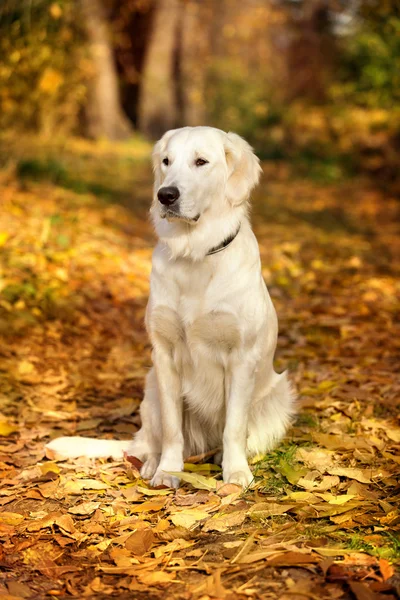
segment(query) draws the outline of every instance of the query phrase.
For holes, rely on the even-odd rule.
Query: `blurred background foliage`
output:
[[[273,160],[290,160],[301,174],[332,181],[357,171],[372,173],[381,182],[399,188],[400,136],[400,2],[392,0],[123,0],[3,0],[0,7],[0,127],[3,132],[28,132],[50,138],[72,136],[114,140],[128,139],[135,135],[153,139],[169,128],[187,125],[207,124],[238,132],[251,141],[262,158]]]

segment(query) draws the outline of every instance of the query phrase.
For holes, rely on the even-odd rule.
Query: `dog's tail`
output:
[[[296,393],[291,383],[288,378],[288,373],[286,371],[280,374],[274,373],[270,388],[266,395],[258,402],[253,405],[249,417],[247,448],[247,454],[251,457],[268,452],[283,438],[297,411]]]
[[[106,458],[110,457],[116,459],[122,459],[132,442],[129,440],[124,441],[89,438],[76,436],[74,437],[61,437],[53,440],[45,446],[45,450],[47,458],[55,460],[61,460],[71,458],[85,457],[90,458]]]

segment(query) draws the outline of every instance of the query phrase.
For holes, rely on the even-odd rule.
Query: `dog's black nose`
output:
[[[168,206],[172,205],[179,197],[180,193],[177,187],[170,186],[168,187],[164,187],[160,188],[157,195],[159,200],[161,204]]]

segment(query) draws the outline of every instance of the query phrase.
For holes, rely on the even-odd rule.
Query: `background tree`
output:
[[[132,127],[122,108],[119,87],[119,82],[114,57],[112,42],[109,30],[107,14],[100,0],[80,0],[83,23],[86,31],[88,47],[93,67],[93,75],[90,81],[88,93],[88,101],[86,105],[87,127],[89,135],[96,138],[103,137],[114,140],[128,138],[132,131]]]

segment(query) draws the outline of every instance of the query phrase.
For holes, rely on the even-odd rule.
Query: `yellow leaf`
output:
[[[0,436],[2,436],[6,437],[15,432],[18,431],[18,428],[12,425],[5,421],[0,421]]]
[[[201,475],[193,473],[177,472],[168,472],[168,474],[175,476],[184,481],[190,484],[197,489],[204,489],[210,491],[215,490],[217,485],[216,480],[210,477],[205,477]]]
[[[132,505],[131,510],[132,512],[137,513],[144,512],[157,511],[161,510],[164,506],[166,502],[166,498],[157,498],[153,500],[146,501],[140,504]]]
[[[0,232],[0,247],[4,246],[7,241],[9,238],[9,233],[7,232]]]
[[[339,548],[325,547],[321,547],[319,548],[312,548],[315,552],[325,557],[344,556],[350,553],[352,551]]]
[[[217,471],[221,471],[221,467],[218,465],[211,463],[204,463],[196,464],[188,463],[184,463],[184,469],[185,471],[194,472],[202,472]]]
[[[316,494],[320,497],[321,497],[330,504],[335,505],[341,505],[356,497],[355,495],[351,494],[345,494],[336,496],[332,494],[328,493],[324,493],[320,494]]]
[[[388,438],[396,443],[400,443],[400,429],[388,428],[390,429],[386,429],[385,432]]]
[[[52,472],[58,474],[60,473],[60,469],[56,463],[52,462],[48,462],[40,465],[40,469],[43,474],[45,474],[49,472]]]
[[[159,489],[147,488],[137,485],[135,489],[135,490],[141,494],[149,496],[160,496],[167,495],[171,494],[174,491],[170,489]]]
[[[316,497],[311,493],[307,491],[303,492],[301,491],[299,492],[292,492],[285,497],[285,499],[296,500],[294,501],[303,502],[307,502],[312,503],[312,500],[317,501]]]
[[[171,521],[175,526],[179,526],[184,528],[189,529],[198,522],[209,517],[209,514],[205,511],[198,509],[189,509],[179,512],[175,513],[170,516]]]
[[[4,511],[0,513],[0,523],[5,523],[6,525],[10,525],[15,526],[20,524],[24,520],[24,516],[22,514]]]

